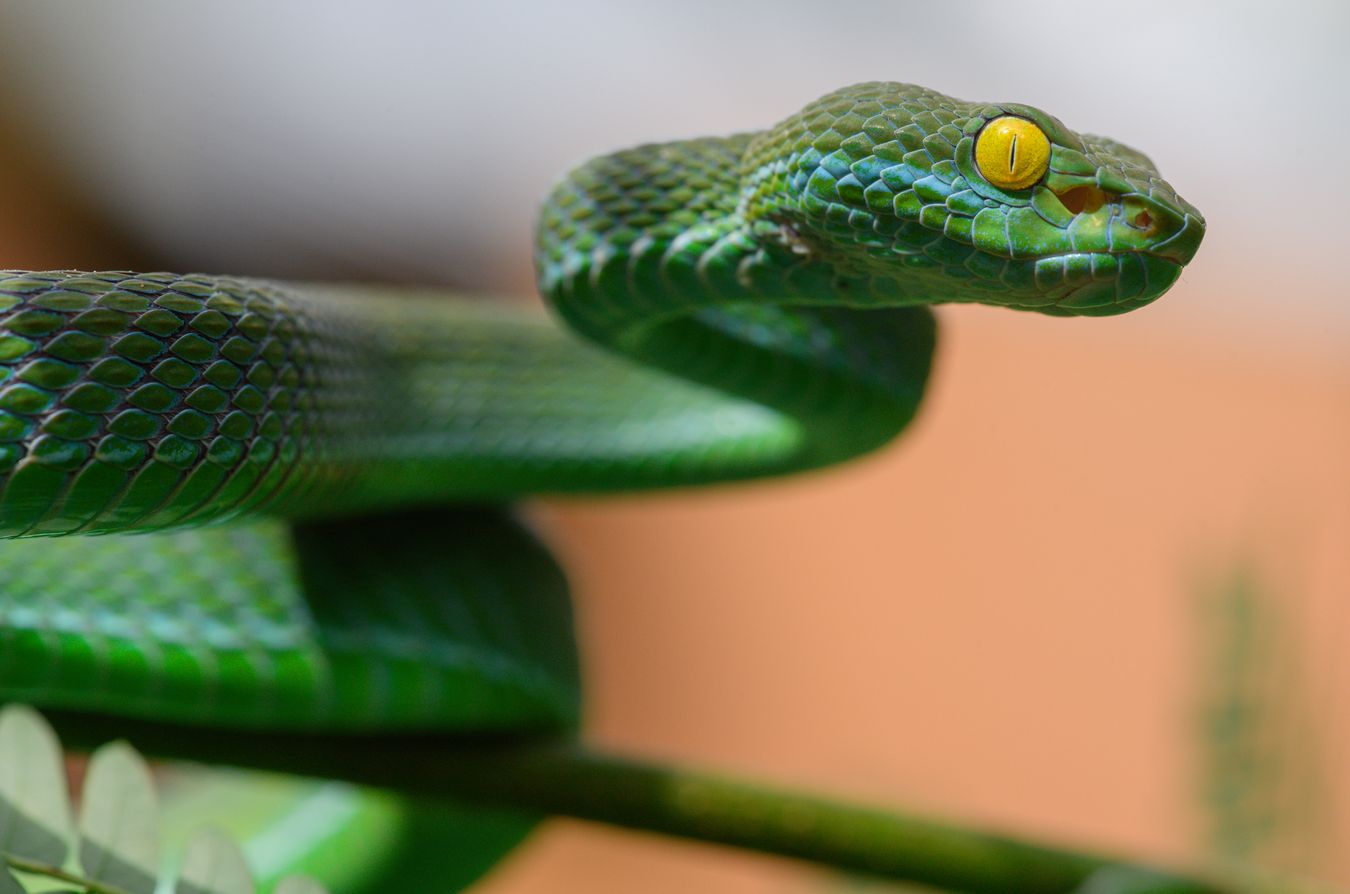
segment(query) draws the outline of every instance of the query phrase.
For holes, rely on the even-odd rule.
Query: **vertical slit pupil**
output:
[[[1013,134],[1010,143],[1009,152],[1008,169],[1010,174],[1016,170],[1016,165],[1018,138],[1018,134]]]

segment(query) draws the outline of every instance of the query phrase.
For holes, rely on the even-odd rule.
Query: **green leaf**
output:
[[[0,852],[59,867],[68,853],[72,827],[62,752],[55,733],[36,711],[21,705],[6,705],[0,712]]]
[[[329,894],[328,889],[312,878],[305,876],[292,875],[281,879],[273,890],[272,894]]]
[[[26,894],[24,887],[19,882],[8,870],[0,869],[0,894]]]
[[[87,877],[134,894],[153,894],[156,887],[159,833],[155,795],[149,769],[139,754],[125,742],[114,742],[97,749],[91,758],[84,788],[80,822],[80,860]]]
[[[179,878],[175,888],[176,894],[254,894],[255,888],[250,872],[239,846],[228,836],[218,829],[206,828],[196,833],[187,845]]]

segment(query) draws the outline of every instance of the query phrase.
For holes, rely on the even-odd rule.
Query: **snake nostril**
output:
[[[1135,227],[1141,229],[1149,229],[1153,224],[1154,220],[1151,214],[1146,210],[1141,210],[1133,217],[1132,224]]]

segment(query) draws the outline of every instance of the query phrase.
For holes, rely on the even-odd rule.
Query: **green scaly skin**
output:
[[[257,730],[435,729],[464,732],[572,729],[578,721],[578,685],[563,578],[542,548],[493,509],[404,512],[410,506],[509,501],[522,495],[678,486],[785,473],[835,463],[879,447],[909,423],[922,397],[934,339],[931,303],[980,302],[1061,315],[1109,315],[1146,305],[1173,284],[1203,237],[1203,219],[1160,178],[1146,156],[1107,139],[1079,135],[1027,105],[966,103],[914,86],[874,82],[831,93],[766,132],[635,148],[591,161],[562,180],[541,211],[537,257],[540,289],[564,321],[597,349],[545,324],[434,295],[189,275],[11,271],[0,274],[0,532],[10,538],[86,533],[110,536],[7,543],[0,563],[0,694],[58,708]],[[1052,140],[1050,172],[1031,188],[1006,193],[987,182],[972,162],[973,139],[986,121],[1007,113],[1032,119]]]

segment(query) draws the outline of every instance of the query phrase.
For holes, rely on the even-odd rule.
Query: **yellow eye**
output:
[[[1014,190],[1029,187],[1041,178],[1048,168],[1050,155],[1050,142],[1042,130],[1028,119],[1011,116],[1004,116],[991,121],[980,131],[975,143],[975,160],[982,175],[996,187]]]

